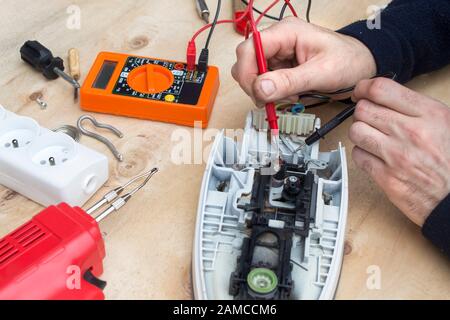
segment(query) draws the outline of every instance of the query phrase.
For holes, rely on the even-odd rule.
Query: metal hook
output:
[[[123,161],[123,156],[117,149],[109,140],[102,136],[98,134],[89,131],[85,129],[82,125],[83,121],[88,120],[92,122],[95,127],[109,130],[120,138],[124,137],[123,133],[116,128],[110,125],[100,123],[93,117],[89,115],[84,115],[79,118],[77,125],[78,128],[82,134],[88,136],[97,140],[101,142],[107,146],[118,160],[121,162]]]

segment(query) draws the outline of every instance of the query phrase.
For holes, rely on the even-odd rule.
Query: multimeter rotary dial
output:
[[[163,66],[152,64],[146,64],[134,69],[128,76],[127,82],[130,87],[134,90],[141,93],[149,94],[153,94],[163,92],[170,88],[174,81],[174,77],[171,71]]]
[[[207,127],[219,86],[219,70],[215,67],[210,65],[206,71],[194,70],[188,70],[187,64],[183,62],[135,56],[109,52],[101,52],[98,56],[81,89],[81,96],[80,103],[82,110],[120,115],[144,119],[174,123],[182,125],[193,126],[200,122],[203,128]]]

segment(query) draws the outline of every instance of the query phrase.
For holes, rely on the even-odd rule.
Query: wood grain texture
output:
[[[43,126],[52,128],[65,124],[74,124],[82,113],[73,100],[73,89],[63,81],[48,82],[19,60],[19,49],[25,40],[37,39],[53,50],[56,55],[66,58],[68,49],[74,47],[80,51],[82,80],[99,51],[115,51],[184,61],[186,43],[191,34],[203,24],[197,16],[193,0],[150,1],[146,0],[121,1],[117,0],[35,0],[1,0],[0,27],[2,34],[0,44],[0,102],[9,110],[34,118]],[[104,279],[109,280],[106,295],[110,299],[192,299],[191,278],[191,257],[198,197],[204,165],[175,165],[169,160],[172,149],[171,133],[179,127],[172,125],[104,115],[95,115],[99,120],[116,126],[126,133],[124,139],[111,138],[125,156],[125,163],[118,164],[103,145],[89,138],[83,138],[82,143],[110,156],[111,179],[91,203],[107,190],[146,169],[159,165],[161,171],[151,182],[147,189],[132,201],[120,212],[103,223],[101,227],[105,235],[107,250]],[[420,231],[400,213],[362,172],[349,159],[350,173],[350,201],[345,260],[337,299],[450,299],[450,262],[420,235]],[[222,26],[217,29],[212,45],[211,63],[220,67],[222,84],[210,125],[213,128],[243,128],[245,116],[252,107],[251,102],[232,79],[229,71],[235,60],[234,49],[241,39],[230,26]],[[355,20],[365,18],[368,5],[388,1],[350,0],[313,0],[312,21],[328,28],[338,28]],[[29,219],[42,208],[38,205],[7,189],[0,187],[0,234],[5,234]],[[410,87],[450,104],[450,68],[420,77],[409,83]],[[346,134],[350,124],[346,123],[322,144],[322,150],[335,149],[340,140],[346,145],[349,157],[352,146]],[[67,9],[73,3],[81,8],[82,25],[80,30],[66,29]],[[369,290],[366,285],[368,266],[378,265],[382,273],[381,290]],[[341,109],[340,105],[317,109],[316,113],[326,121]],[[36,103],[30,100],[30,94],[41,93],[50,106],[42,112]],[[225,1],[223,17],[231,17],[231,6]],[[303,8],[305,1],[295,0],[296,7]],[[269,1],[256,1],[261,8]],[[212,9],[216,1],[208,1]]]

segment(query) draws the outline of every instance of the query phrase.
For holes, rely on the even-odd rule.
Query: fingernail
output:
[[[275,91],[276,89],[273,81],[271,80],[262,80],[260,85],[261,87],[262,92],[267,96],[271,96]]]

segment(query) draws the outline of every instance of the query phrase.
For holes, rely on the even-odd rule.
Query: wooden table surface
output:
[[[80,50],[82,70],[84,77],[99,51],[114,51],[184,61],[186,44],[193,32],[203,25],[196,13],[193,0],[150,1],[146,0],[121,1],[117,0],[39,0],[35,1],[15,0],[1,0],[0,25],[2,32],[0,44],[0,103],[10,110],[22,115],[32,117],[45,127],[52,128],[65,124],[75,124],[82,112],[72,99],[73,92],[63,80],[48,82],[21,61],[18,48],[28,39],[37,39],[53,50],[54,54],[66,58],[68,49],[74,46]],[[181,128],[173,125],[105,115],[95,115],[99,120],[115,125],[125,133],[125,139],[113,139],[125,156],[125,162],[118,164],[104,146],[89,138],[83,138],[82,143],[110,156],[110,181],[89,203],[94,202],[106,191],[145,170],[157,165],[161,171],[144,191],[131,201],[128,206],[102,224],[107,248],[104,279],[108,280],[107,299],[188,299],[193,298],[191,276],[191,257],[199,191],[205,165],[176,165],[171,162],[171,151],[175,144],[171,139],[172,131]],[[349,160],[350,200],[345,257],[337,299],[450,299],[450,262],[422,236],[419,229],[405,218],[361,171]],[[251,102],[232,79],[229,71],[235,60],[235,47],[242,40],[229,25],[217,28],[211,51],[211,63],[220,67],[222,84],[210,124],[210,128],[243,128],[245,116],[252,108]],[[357,19],[365,18],[367,6],[381,1],[367,0],[313,0],[312,20],[315,24],[337,29]],[[0,235],[5,234],[22,224],[43,208],[6,188],[0,187]],[[450,67],[434,73],[417,78],[408,85],[413,88],[450,104]],[[349,156],[352,146],[345,134],[351,123],[347,123],[321,145],[323,150],[335,149],[339,140],[346,144]],[[68,9],[74,3],[81,9],[81,29],[75,30],[67,29]],[[366,283],[374,266],[381,271],[381,288],[373,290]],[[29,97],[35,92],[41,92],[50,106],[43,112]],[[340,106],[326,106],[316,111],[325,121],[338,112]],[[223,17],[231,17],[231,1],[224,1]],[[306,1],[295,0],[296,7],[303,8]],[[257,0],[259,8],[269,1]],[[209,0],[211,8],[215,8],[215,1]]]

